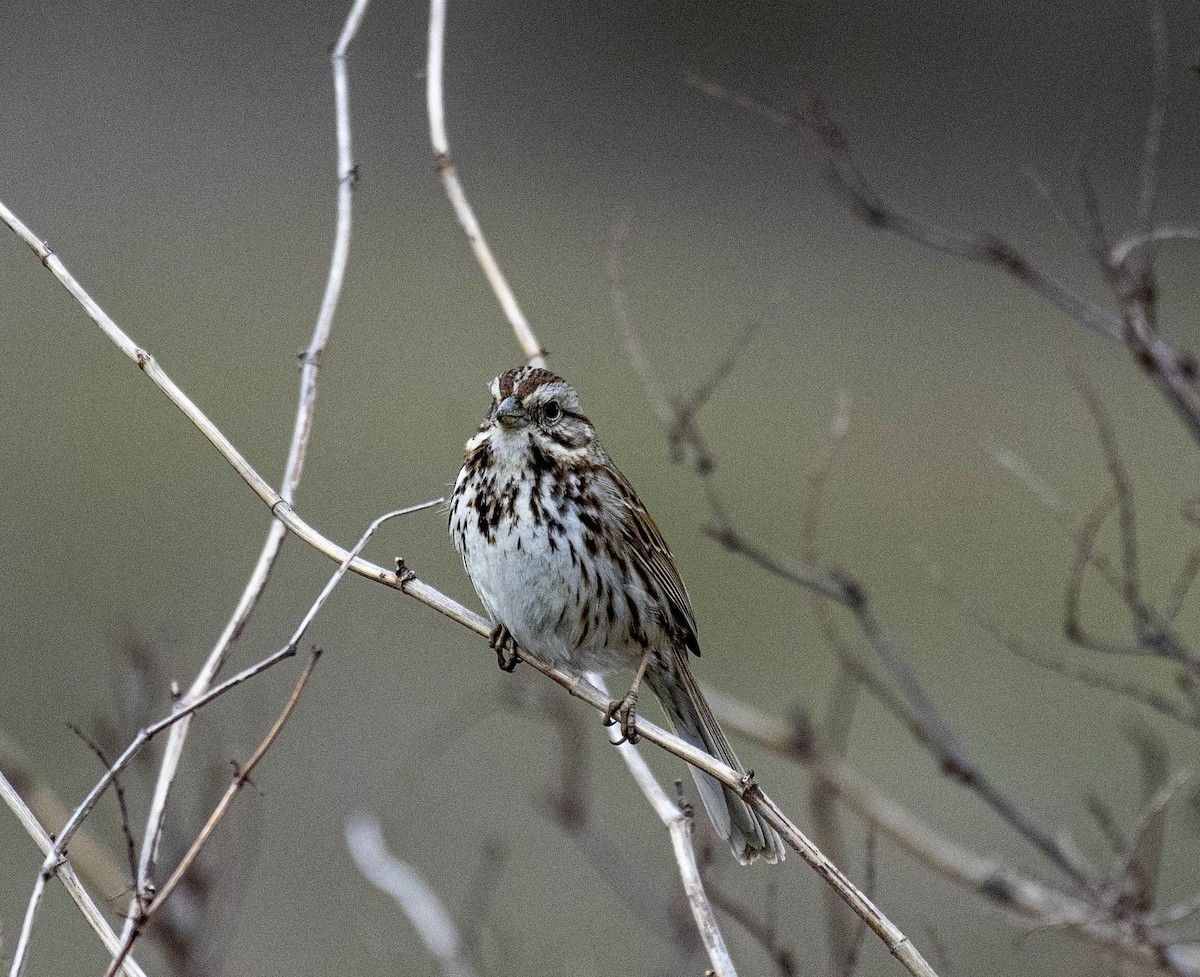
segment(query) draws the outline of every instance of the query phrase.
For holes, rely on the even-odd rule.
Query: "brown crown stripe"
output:
[[[499,392],[501,400],[512,395],[522,400],[543,384],[554,382],[563,383],[562,379],[553,373],[545,369],[523,366],[506,372],[499,379]]]

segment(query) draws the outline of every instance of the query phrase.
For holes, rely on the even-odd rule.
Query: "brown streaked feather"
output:
[[[668,547],[657,527],[630,483],[605,455],[605,463],[599,467],[608,479],[598,479],[598,485],[609,491],[618,511],[624,510],[626,517],[617,520],[617,528],[632,557],[658,587],[666,604],[666,620],[670,629],[681,636],[683,648],[699,656],[700,650],[694,613],[687,592]]]

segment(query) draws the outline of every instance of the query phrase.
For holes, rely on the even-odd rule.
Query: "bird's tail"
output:
[[[671,655],[669,668],[652,661],[645,679],[658,698],[676,734],[689,743],[740,772],[745,772],[694,680],[686,659],[686,652]],[[694,767],[690,767],[702,802],[717,834],[728,841],[736,858],[744,865],[760,858],[772,864],[784,859],[784,847],[777,833],[732,789]]]

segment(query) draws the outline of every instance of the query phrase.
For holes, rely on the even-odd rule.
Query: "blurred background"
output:
[[[1195,765],[1197,732],[1016,659],[956,606],[961,594],[1042,648],[1164,690],[1171,674],[1154,659],[1094,660],[1062,640],[1063,593],[1075,546],[1051,515],[990,457],[987,445],[1015,451],[1071,506],[1086,511],[1110,486],[1098,438],[1069,372],[1078,368],[1103,396],[1134,483],[1148,592],[1165,594],[1196,537],[1179,513],[1200,475],[1196,447],[1122,349],[1067,320],[996,271],[941,258],[857,223],[829,193],[805,138],[688,87],[686,70],[787,107],[807,84],[824,93],[877,187],[901,207],[965,229],[990,228],[1091,297],[1106,293],[1083,248],[1029,181],[1030,166],[1077,212],[1079,153],[1090,152],[1104,215],[1117,236],[1131,228],[1151,70],[1148,9],[1128,3],[491,3],[453,0],[447,39],[447,118],[455,159],[483,226],[533,326],[669,540],[695,604],[705,650],[699,677],[777,717],[823,716],[837,669],[806,596],[716,546],[699,485],[669,458],[666,441],[625,355],[605,269],[614,226],[628,226],[624,284],[639,340],[670,394],[690,391],[754,321],[762,325],[700,417],[741,530],[782,556],[799,553],[806,480],[842,394],[852,425],[834,472],[820,537],[824,557],[860,578],[948,720],[987,772],[1047,829],[1068,831],[1091,858],[1113,858],[1083,799],[1094,792],[1128,830],[1139,809],[1139,767],[1129,728],[1158,729],[1176,765]],[[207,863],[217,907],[202,956],[209,973],[438,973],[405,918],[354,871],[342,834],[351,810],[377,811],[392,850],[421,869],[454,910],[471,916],[488,972],[679,974],[704,972],[626,892],[678,899],[667,839],[588,712],[535,677],[501,675],[486,644],[413,600],[355,578],[339,588],[309,635],[327,651],[293,720],[215,839]],[[348,3],[37,3],[13,0],[0,13],[0,194],[270,480],[281,472],[296,403],[296,359],[316,316],[332,241],[335,169],[332,88],[327,57]],[[114,347],[13,235],[0,239],[0,540],[0,727],[41,782],[73,806],[103,769],[68,725],[121,739],[122,708],[165,713],[169,681],[189,684],[232,611],[268,526],[268,513],[194,429]],[[299,512],[347,545],[381,512],[447,493],[487,401],[486,382],[521,356],[436,182],[424,114],[425,8],[376,1],[349,56],[358,182],[350,270],[324,367]],[[1098,952],[1057,931],[1026,932],[881,842],[875,863],[875,899],[948,974],[1106,973]],[[1061,878],[982,803],[940,776],[935,762],[875,700],[862,698],[847,755],[859,771],[953,839],[1045,879]],[[200,827],[205,801],[266,733],[297,675],[286,665],[207,709],[195,725],[172,813],[183,835]],[[827,971],[821,882],[799,860],[741,871],[719,846],[711,880],[756,915],[777,914],[780,940],[811,974]],[[1167,2],[1173,81],[1159,213],[1175,224],[1196,220],[1200,23],[1192,4]],[[232,660],[240,668],[282,645],[334,566],[292,540]],[[431,585],[478,607],[437,510],[388,524],[366,553],[386,566],[399,554]],[[51,887],[27,974],[103,973],[104,954],[58,885]],[[570,723],[582,724],[587,817],[616,854],[604,864],[562,832],[550,812]],[[0,927],[8,960],[41,856],[7,811],[0,813]],[[1193,248],[1162,252],[1162,329],[1184,349],[1196,345],[1200,307]],[[1171,809],[1162,898],[1189,898],[1199,885],[1196,805],[1185,792]],[[742,743],[737,749],[770,793],[805,826],[811,781],[801,768]],[[743,973],[772,973],[765,950],[732,920],[725,929]],[[1086,590],[1092,629],[1121,636],[1127,618],[1105,590]],[[110,796],[88,825],[119,856],[119,814]],[[880,943],[868,937],[857,973],[900,973]],[[863,831],[849,819],[850,876],[864,876]],[[135,827],[144,813],[136,769],[127,780]],[[683,767],[645,749],[668,785]],[[143,940],[137,956],[157,968],[162,951]]]

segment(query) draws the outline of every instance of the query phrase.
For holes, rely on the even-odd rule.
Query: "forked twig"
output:
[[[122,940],[112,929],[104,915],[81,882],[70,864],[64,858],[58,857],[51,872],[56,874],[92,929],[97,933],[110,953],[115,955],[121,951]],[[55,850],[55,841],[45,830],[25,801],[5,776],[0,772],[0,797],[14,813],[26,831],[45,855],[50,856]],[[127,957],[123,965],[124,973],[129,977],[147,977],[146,973],[134,959]]]
[[[136,940],[147,924],[170,896],[230,808],[235,797],[250,780],[251,774],[276,740],[293,712],[321,654],[320,648],[314,648],[311,655],[282,711],[263,740],[244,766],[238,769],[231,784],[206,823],[166,882],[144,909],[125,938],[122,947],[107,971],[106,977],[115,977]]]
[[[77,807],[58,834],[48,851],[32,891],[10,970],[10,977],[19,977],[27,955],[35,920],[48,880],[56,874],[61,875],[69,842],[105,791],[145,745],[153,738],[239,685],[294,655],[301,639],[333,589],[349,569],[353,569],[359,553],[375,530],[385,520],[438,505],[442,500],[438,499],[381,516],[373,522],[353,550],[345,553],[341,564],[300,623],[289,642],[276,652],[208,690],[205,694],[190,702],[180,702],[168,716],[141,730]],[[118,944],[123,945],[133,927],[127,926]]]
[[[848,137],[829,112],[824,100],[814,91],[802,90],[798,95],[799,109],[766,105],[696,72],[687,72],[684,77],[686,83],[707,96],[745,108],[749,107],[778,124],[797,128],[807,133],[825,161],[825,176],[833,192],[844,201],[855,216],[871,227],[892,231],[938,253],[993,266],[1015,278],[1082,325],[1116,340],[1123,336],[1121,318],[1091,302],[1063,282],[1031,263],[1013,244],[988,232],[967,232],[941,226],[896,208],[876,191],[853,154]]]

